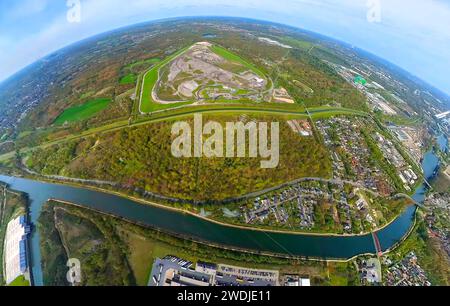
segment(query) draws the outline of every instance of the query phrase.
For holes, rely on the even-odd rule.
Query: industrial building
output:
[[[266,270],[261,270],[202,262],[198,262],[194,268],[193,263],[170,255],[160,259],[156,259],[153,265],[148,285],[151,286],[275,286],[279,284],[278,280],[279,276],[278,271]]]
[[[13,282],[17,278],[22,275],[25,275],[29,273],[28,251],[28,236],[31,231],[31,229],[27,222],[26,216],[22,215],[10,221],[7,226],[4,249],[5,250],[4,263],[5,271],[4,271],[6,283],[9,284]]]

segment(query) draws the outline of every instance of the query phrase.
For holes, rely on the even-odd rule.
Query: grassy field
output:
[[[298,48],[303,50],[308,51],[313,47],[315,46],[314,44],[308,41],[296,39],[293,38],[288,36],[284,36],[286,37],[282,37],[281,42],[289,45],[293,47]]]
[[[189,104],[193,102],[185,102],[169,104],[163,104],[155,103],[152,98],[152,91],[159,77],[159,73],[160,69],[178,56],[187,51],[190,47],[186,47],[175,53],[157,64],[148,71],[144,76],[143,86],[141,90],[140,105],[140,112],[147,113],[159,110],[167,109]],[[216,45],[212,45],[211,50],[225,59],[229,61],[238,62],[261,77],[266,78],[265,74],[260,70],[240,57],[221,47]],[[272,86],[270,80],[268,86]],[[235,100],[230,102],[236,102]]]
[[[181,54],[188,50],[190,46],[185,48],[184,48],[168,57],[154,66],[145,74],[141,91],[140,104],[140,111],[144,113],[152,112],[158,110],[176,107],[178,106],[188,104],[186,103],[178,103],[165,105],[156,103],[153,101],[151,93],[158,79],[159,75],[159,69],[174,59]]]
[[[14,280],[11,284],[8,285],[11,287],[26,287],[30,286],[30,284],[28,280],[26,280],[24,276],[20,276]]]
[[[265,77],[264,73],[259,70],[258,68],[251,64],[246,61],[237,55],[231,52],[224,48],[217,45],[213,45],[211,48],[212,51],[227,60],[233,62],[237,62],[241,64],[249,69],[253,72],[260,76],[260,77],[265,78]]]
[[[130,73],[120,79],[119,83],[122,85],[132,84],[136,82],[137,80],[137,76],[135,74],[131,73]]]
[[[446,193],[444,192],[450,193],[450,179],[443,171],[443,169],[441,169],[438,174],[432,181],[431,183],[435,192],[440,193]]]
[[[137,66],[146,65],[150,65],[159,63],[162,60],[158,58],[149,58],[151,59],[137,61],[130,64],[124,67],[128,69],[133,69]]]
[[[104,109],[108,106],[112,99],[106,98],[100,98],[98,99],[91,100],[81,105],[75,106],[67,109],[55,120],[54,124],[61,125],[67,122],[71,123],[72,122],[80,121],[91,118],[98,112]]]
[[[136,61],[123,67],[123,71],[122,76],[119,81],[119,84],[122,85],[135,84],[138,79],[138,77],[141,73],[143,69],[147,70],[149,67],[158,63],[162,60],[158,58],[151,58],[149,59]]]

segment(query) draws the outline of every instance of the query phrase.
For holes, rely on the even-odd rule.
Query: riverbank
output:
[[[70,218],[65,218],[66,212],[75,215],[77,219],[82,217],[81,228],[85,230],[95,224],[102,227],[107,226],[109,229],[104,237],[113,235],[120,239],[115,242],[122,250],[126,250],[126,258],[130,267],[124,266],[117,271],[130,268],[135,277],[136,285],[147,286],[152,265],[156,258],[162,258],[170,254],[192,262],[208,262],[225,264],[256,269],[265,269],[278,270],[282,274],[309,276],[313,285],[357,285],[358,275],[354,265],[350,262],[343,262],[307,261],[287,259],[240,252],[236,252],[181,239],[121,220],[116,217],[112,217],[78,206],[67,205],[62,203],[49,201],[43,211],[55,211],[49,208],[55,208],[58,213],[58,219],[64,218],[68,222],[64,227],[69,230],[80,221]],[[105,239],[94,234],[83,233],[82,244],[89,245],[92,240],[92,235],[97,239]],[[86,279],[101,278],[105,271],[98,270],[94,271],[88,271],[89,275]],[[61,230],[62,240],[67,241],[68,234],[66,230]],[[84,267],[84,260],[88,260],[89,256],[76,257],[79,258]],[[55,275],[51,274],[49,281],[55,281]],[[49,216],[47,219],[51,222],[54,218]],[[92,225],[87,226],[85,219]],[[72,243],[69,238],[69,249]],[[95,275],[91,272],[100,273]],[[70,256],[74,255],[72,250]],[[60,276],[60,280],[65,274]],[[117,280],[117,276],[113,279]]]
[[[220,247],[229,246],[234,248],[250,250],[260,253],[281,254],[289,257],[318,258],[323,260],[334,259],[347,259],[356,255],[375,252],[372,235],[347,237],[337,236],[307,235],[258,231],[221,225],[184,213],[147,205],[125,198],[106,193],[63,185],[51,184],[23,179],[2,176],[2,180],[11,181],[14,187],[29,193],[33,204],[32,214],[34,219],[38,218],[41,207],[50,197],[65,201],[79,204],[87,208],[92,208],[148,226],[170,234],[180,235],[184,238],[208,243],[212,242]],[[416,208],[412,207],[407,209],[405,213],[389,226],[379,232],[379,236],[386,241],[385,246],[389,247],[392,241],[394,242],[401,238],[409,229],[411,220]]]
[[[375,253],[367,253],[356,255],[353,257],[346,259],[325,259],[309,257],[298,256],[298,257],[274,253],[266,252],[254,251],[246,249],[236,248],[231,247],[193,239],[189,239],[193,242],[202,244],[209,247],[214,248],[235,252],[257,255],[277,258],[288,259],[294,259],[314,261],[323,262],[348,262],[354,259],[359,256],[375,255]],[[142,223],[137,222],[112,214],[91,208],[87,208],[79,204],[71,202],[54,199],[49,199],[49,202],[59,203],[75,207],[81,209],[86,209],[96,213],[102,215],[117,219],[134,225],[153,230],[158,231],[158,229],[152,227]],[[176,237],[180,239],[188,239],[182,235],[175,235],[172,233],[163,233],[169,235]],[[249,229],[247,228],[240,228],[243,229]]]
[[[192,216],[218,225],[241,229],[271,233],[282,233],[297,235],[317,236],[328,237],[363,237],[382,230],[390,226],[400,216],[405,212],[403,210],[388,222],[382,226],[367,232],[349,234],[347,233],[341,234],[335,233],[294,230],[280,230],[254,226],[249,226],[230,223],[225,222],[203,216],[199,213],[196,213],[188,210],[167,205],[132,196],[128,194],[121,192],[90,185],[83,184],[75,182],[57,180],[34,175],[30,173],[25,177],[38,181],[61,185],[65,185],[79,188],[83,188],[118,196],[137,202],[144,205],[148,205],[184,214],[188,214]],[[391,196],[389,200],[400,196],[406,199],[411,200],[413,199],[402,194]],[[294,182],[298,182],[303,179],[299,179]],[[410,205],[416,205],[414,203]],[[246,196],[241,197],[245,198]]]

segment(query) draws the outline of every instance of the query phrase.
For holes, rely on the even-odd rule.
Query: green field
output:
[[[106,98],[100,98],[98,99],[91,100],[81,105],[75,106],[67,109],[59,116],[55,120],[54,124],[61,125],[67,122],[71,123],[72,122],[80,121],[91,118],[98,112],[104,109],[108,106],[112,99]]]
[[[159,69],[181,54],[188,50],[190,46],[189,46],[173,54],[157,64],[148,71],[144,76],[144,82],[141,90],[140,109],[141,112],[147,113],[158,110],[165,109],[187,104],[188,103],[177,103],[164,105],[155,103],[152,98],[151,94],[152,90],[156,83],[158,79],[159,75]]]
[[[131,73],[121,78],[119,82],[122,85],[132,84],[136,82],[137,78],[137,76],[135,74]]]
[[[150,59],[138,61],[130,64],[126,66],[125,67],[125,68],[132,69],[136,67],[136,66],[140,66],[146,64],[144,65],[151,64],[156,64],[160,62],[162,60],[158,58],[150,58]]]
[[[233,53],[222,47],[215,45],[214,44],[211,48],[212,51],[227,60],[233,62],[237,62],[241,64],[259,76],[263,78],[266,78],[264,73],[257,68],[253,65],[249,63],[237,55]]]
[[[281,42],[292,46],[293,47],[298,48],[303,50],[308,51],[313,47],[315,46],[314,44],[308,41],[297,39],[288,36],[281,38]]]
[[[28,280],[26,280],[24,276],[20,276],[14,280],[9,286],[14,287],[26,287],[30,286],[30,284]]]

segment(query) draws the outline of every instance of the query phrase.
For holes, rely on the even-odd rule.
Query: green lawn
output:
[[[9,286],[14,287],[26,287],[30,286],[30,284],[28,280],[27,281],[23,275],[15,279]]]
[[[67,109],[59,116],[55,120],[54,124],[59,125],[69,122],[69,123],[84,120],[90,118],[100,111],[104,109],[108,106],[112,99],[106,98],[100,98],[98,99],[91,100],[81,105],[75,106]]]
[[[160,62],[162,60],[158,58],[152,58],[145,60],[141,60],[130,64],[126,66],[125,67],[125,68],[132,69],[137,66],[139,66],[145,64],[156,64]]]

